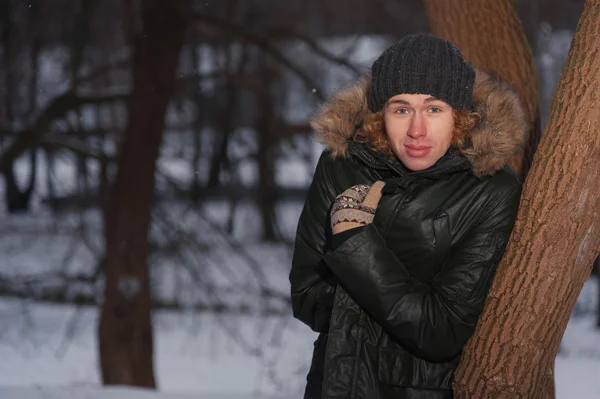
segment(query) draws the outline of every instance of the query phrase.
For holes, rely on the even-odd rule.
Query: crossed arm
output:
[[[443,271],[427,284],[411,277],[404,265],[387,246],[383,238],[372,223],[354,234],[334,250],[327,247],[326,229],[329,209],[335,198],[331,173],[326,160],[321,159],[309,192],[309,196],[301,215],[290,277],[294,315],[318,332],[326,332],[329,327],[329,320],[335,287],[314,270],[326,266],[354,300],[391,335],[416,355],[431,361],[443,361],[456,356],[473,333],[499,262],[501,258],[516,218],[516,208],[521,188],[516,185],[507,189],[488,202],[484,217],[445,261]]]

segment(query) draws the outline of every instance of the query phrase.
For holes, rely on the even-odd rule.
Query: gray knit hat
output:
[[[407,36],[384,51],[380,57],[374,62],[371,69],[372,81],[372,87],[368,97],[369,109],[373,112],[380,111],[391,97],[400,94],[428,94],[446,102],[455,109],[469,109],[472,105],[472,94],[475,77],[475,72],[472,66],[467,63],[458,49],[448,41],[433,35],[420,33]]]

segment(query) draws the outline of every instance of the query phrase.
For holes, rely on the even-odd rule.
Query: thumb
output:
[[[382,195],[382,190],[386,183],[382,181],[377,181],[371,186],[367,195],[362,203],[364,205],[375,209],[377,207]]]

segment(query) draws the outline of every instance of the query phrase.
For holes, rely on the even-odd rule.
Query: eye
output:
[[[443,111],[438,107],[432,107],[428,110],[433,113],[438,113]]]
[[[408,113],[408,110],[404,108],[399,108],[394,111],[394,113],[404,115]]]

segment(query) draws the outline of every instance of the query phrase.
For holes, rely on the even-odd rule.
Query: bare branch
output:
[[[131,57],[127,56],[127,57],[117,61],[107,64],[101,66],[85,74],[76,77],[72,83],[72,87],[77,87],[83,83],[91,81],[97,78],[102,76],[111,71],[121,68],[128,67],[131,63]]]
[[[22,153],[33,146],[37,145],[46,132],[53,121],[62,118],[70,111],[83,105],[125,100],[129,97],[129,94],[115,94],[100,96],[88,96],[78,95],[70,91],[68,91],[63,94],[54,98],[52,102],[42,111],[32,126],[18,133],[15,139],[5,151],[0,156],[0,172],[4,172]]]
[[[105,160],[114,161],[115,157],[97,149],[90,148],[90,146],[84,141],[71,136],[72,135],[84,137],[88,137],[96,132],[103,132],[99,130],[95,131],[80,130],[76,132],[69,132],[69,135],[61,134],[57,132],[52,132],[48,134],[40,141],[40,146],[48,145],[60,147],[68,150],[76,154],[101,161]]]
[[[290,37],[303,42],[309,47],[317,54],[335,64],[345,67],[358,76],[362,72],[355,66],[349,62],[347,58],[335,56],[320,46],[318,44],[315,40],[307,36],[302,35],[295,31],[283,28],[279,28],[270,32],[276,35]]]
[[[63,358],[66,353],[68,348],[68,344],[73,340],[77,332],[77,324],[80,318],[83,309],[81,304],[77,304],[73,310],[72,309],[72,314],[65,328],[65,332],[62,340],[60,344],[55,353],[56,358]]]
[[[226,21],[222,21],[196,12],[193,17],[197,22],[208,25],[211,27],[227,31],[236,35],[242,39],[256,46],[286,67],[296,75],[304,82],[306,86],[312,88],[314,93],[320,101],[325,100],[325,97],[315,81],[304,71],[294,64],[275,46],[271,42],[269,38],[248,32],[241,26]]]

